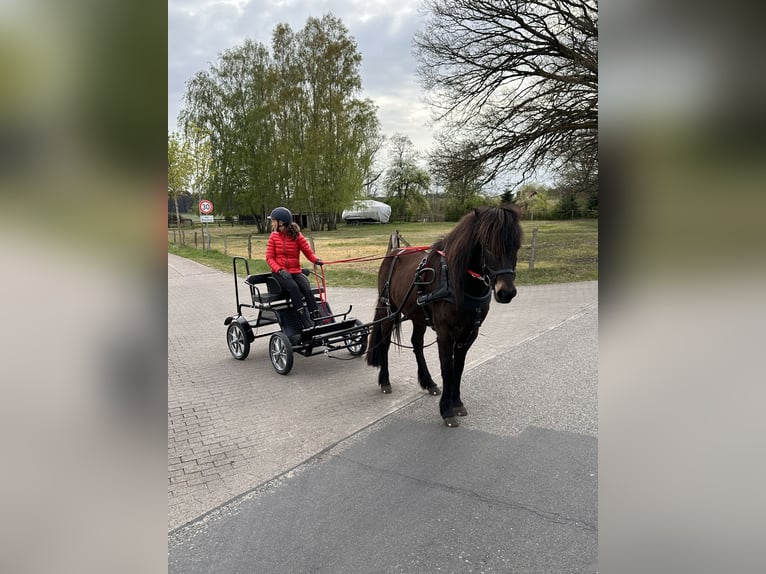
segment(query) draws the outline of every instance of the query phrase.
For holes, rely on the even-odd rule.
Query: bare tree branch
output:
[[[441,156],[470,170],[483,165],[488,181],[503,172],[523,173],[523,179],[541,169],[565,169],[572,160],[597,170],[598,96],[598,0],[425,0],[425,8],[430,15],[424,29],[415,36],[414,45],[420,65],[418,71],[422,85],[427,89],[437,125],[441,126],[441,146],[432,153],[432,162]],[[476,154],[465,158],[465,142],[471,142]],[[455,151],[449,159],[449,142]]]

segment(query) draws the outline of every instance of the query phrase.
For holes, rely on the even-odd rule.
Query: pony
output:
[[[378,300],[369,336],[366,360],[368,365],[379,368],[378,383],[383,394],[391,393],[388,362],[388,355],[393,335],[399,342],[401,322],[408,320],[412,322],[411,344],[416,359],[419,385],[433,396],[441,394],[438,408],[447,427],[459,427],[458,417],[467,416],[468,412],[460,398],[460,386],[467,353],[478,336],[479,329],[488,312],[492,294],[498,303],[507,304],[516,296],[515,278],[518,251],[521,245],[522,235],[518,209],[514,206],[477,208],[465,215],[447,235],[428,247],[397,247],[393,242],[378,271]],[[423,354],[425,332],[429,326],[436,332],[443,388],[443,394],[432,378]]]

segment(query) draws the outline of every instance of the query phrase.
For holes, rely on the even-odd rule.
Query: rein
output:
[[[412,252],[416,252],[429,250],[432,246],[420,246],[418,247],[412,247],[398,248],[396,253],[390,253],[383,256],[367,256],[329,261],[325,261],[323,265],[328,265],[341,263],[360,262],[379,260],[385,259]]]
[[[320,282],[320,274],[314,272],[316,285],[319,291],[321,307],[324,314],[327,314],[326,284],[325,274],[323,266],[319,266],[321,271],[321,285]],[[316,270],[316,265],[314,267]]]

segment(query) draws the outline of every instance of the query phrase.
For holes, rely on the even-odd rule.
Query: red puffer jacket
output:
[[[266,256],[266,261],[273,272],[277,272],[281,269],[285,269],[292,274],[301,272],[300,257],[301,251],[313,264],[318,259],[303,235],[299,233],[298,237],[295,239],[290,238],[285,231],[275,231],[270,234],[267,245]]]

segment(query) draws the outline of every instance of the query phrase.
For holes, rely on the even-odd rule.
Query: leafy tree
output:
[[[180,213],[191,213],[194,211],[194,207],[198,204],[189,192],[182,192],[177,195],[177,207],[175,198],[168,197],[167,208],[168,214],[173,213],[177,216]]]
[[[284,205],[299,213],[308,213],[311,229],[334,228],[340,212],[356,198],[363,196],[363,185],[370,179],[380,138],[376,108],[371,101],[356,97],[361,90],[360,56],[355,42],[339,19],[327,14],[320,19],[309,17],[303,29],[296,33],[286,24],[277,25],[272,36],[273,55],[262,45],[247,39],[242,45],[223,52],[217,63],[187,82],[186,104],[180,119],[186,129],[199,134],[209,154],[209,170],[203,168],[194,183],[205,182],[221,212],[253,215],[262,231],[266,231],[266,216],[275,205]]]
[[[415,50],[420,63],[419,74],[423,86],[429,91],[436,118],[442,125],[440,136],[444,141],[454,143],[466,138],[480,144],[469,158],[455,158],[468,171],[479,165],[486,166],[488,180],[503,172],[519,173],[527,180],[539,169],[558,170],[577,162],[591,172],[597,171],[598,113],[598,23],[597,0],[424,0],[429,19],[425,28],[415,36]],[[442,146],[443,153],[460,149],[458,145]]]
[[[428,204],[424,196],[428,192],[430,185],[430,176],[427,171],[418,166],[417,161],[418,156],[410,139],[405,135],[397,133],[392,136],[389,142],[389,164],[384,177],[384,186],[386,194],[386,198],[392,209],[392,216],[396,219],[407,219],[411,217],[417,219],[428,209]]]
[[[597,215],[598,209],[598,172],[594,173],[579,164],[575,163],[563,175],[558,189],[562,195],[571,194],[576,201],[578,210],[591,215]]]
[[[203,198],[208,178],[210,177],[211,163],[211,149],[209,136],[191,121],[185,126],[184,133],[184,137],[188,147],[191,167],[190,172],[190,191],[196,192],[196,198],[198,201]]]
[[[383,175],[385,170],[379,167],[377,159],[386,142],[386,138],[376,129],[374,135],[368,138],[365,142],[364,154],[361,159],[360,166],[364,174],[364,181],[363,186],[364,192],[363,196],[367,199],[373,199],[375,198],[379,180]]]
[[[579,208],[576,195],[573,191],[568,190],[563,192],[560,198],[557,206],[557,210],[559,217],[564,219],[569,218],[573,218],[575,214],[579,214]]]
[[[374,157],[380,147],[379,123],[373,102],[357,98],[362,86],[359,70],[361,56],[343,23],[331,14],[318,19],[309,17],[303,29],[296,33],[286,24],[280,24],[273,30],[271,55],[266,47],[250,40],[221,54],[216,64],[194,76],[187,84],[186,101],[180,119],[195,146],[195,158],[203,162],[195,167],[194,183],[197,191],[205,184],[223,213],[252,215],[263,232],[266,227],[266,217],[275,205],[285,205],[295,212],[308,214],[311,229],[334,228],[340,212],[355,199],[364,195],[363,186],[374,177]]]
[[[361,90],[361,77],[359,71],[361,56],[341,20],[331,15],[326,15],[319,19],[310,17],[301,32],[295,33],[286,25],[280,25],[275,32],[273,41],[279,89],[275,105],[285,110],[277,113],[280,156],[284,162],[282,188],[292,207],[309,214],[311,229],[335,228],[339,213],[355,199],[362,196],[362,187],[369,175],[377,147],[379,125],[375,107],[370,100],[361,100],[355,97]]]
[[[521,186],[507,198],[511,201],[522,209],[522,213],[532,218],[538,216],[547,217],[555,208],[559,199],[554,197],[551,189],[543,184],[535,183],[533,184],[525,184]],[[506,193],[502,196],[506,199]]]
[[[275,167],[270,158],[274,132],[271,118],[272,90],[269,73],[270,57],[267,49],[261,44],[246,39],[243,45],[226,51],[220,57],[219,62],[206,71],[200,72],[187,84],[186,105],[182,113],[182,121],[185,126],[193,125],[206,134],[211,153],[210,191],[221,211],[226,214],[246,214],[255,216],[261,231],[266,229],[265,215],[275,203]]]
[[[589,192],[586,196],[584,203],[584,210],[587,217],[597,217],[599,209],[598,208],[598,193]]]
[[[304,74],[297,48],[297,42],[295,34],[287,24],[280,24],[275,28],[272,38],[272,47],[274,66],[272,70],[272,76],[274,83],[274,98],[271,105],[271,111],[275,124],[275,133],[274,152],[272,156],[277,174],[276,185],[279,199],[278,203],[295,206],[293,200],[293,193],[304,172],[302,159],[304,155],[301,151],[305,149],[306,107],[304,101],[303,80]]]
[[[180,216],[178,198],[183,194],[188,193],[191,178],[192,166],[191,158],[187,144],[177,133],[172,132],[168,134],[168,196],[173,202],[175,208],[176,224],[180,227]]]

